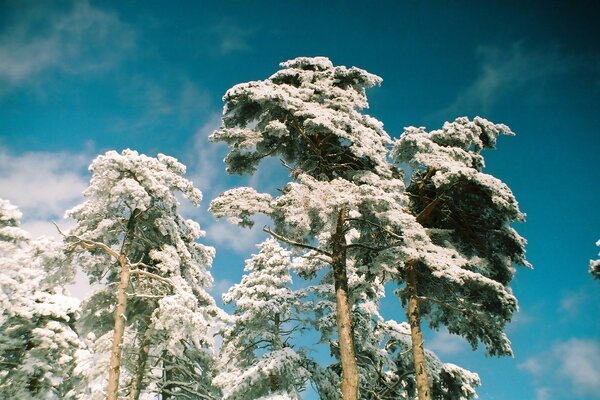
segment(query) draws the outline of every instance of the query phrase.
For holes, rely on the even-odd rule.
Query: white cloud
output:
[[[222,246],[226,247],[240,254],[248,254],[256,249],[256,245],[266,239],[268,235],[261,230],[265,223],[265,218],[257,218],[257,222],[253,228],[249,229],[230,224],[226,221],[220,221],[214,222],[206,227],[207,234],[207,238]]]
[[[569,381],[574,391],[581,395],[591,395],[600,396],[600,343],[592,340],[583,340],[574,338],[566,342],[557,344],[553,349],[553,355],[559,363],[559,373]]]
[[[19,155],[10,154],[7,149],[0,148],[0,198],[6,198],[19,207],[23,213],[24,222],[36,231],[48,230],[41,227],[42,222],[62,217],[65,210],[75,205],[82,200],[82,192],[87,186],[88,177],[84,177],[85,168],[91,160],[88,156],[81,154],[76,154],[65,152],[30,152]]]
[[[467,342],[459,336],[451,334],[446,330],[435,332],[432,339],[425,343],[426,347],[438,354],[448,356],[455,355],[464,352],[468,347]]]
[[[198,187],[202,190],[206,199],[210,199],[214,197],[224,190],[227,186],[228,175],[225,170],[225,166],[223,160],[227,153],[227,146],[222,143],[211,143],[208,138],[221,124],[221,117],[220,113],[213,113],[207,118],[205,123],[198,129],[195,135],[192,149],[192,153],[189,157],[192,161],[188,172],[188,176],[194,183]]]
[[[571,398],[600,399],[600,342],[593,340],[573,338],[566,341],[556,343],[551,349],[533,356],[518,364],[518,368],[532,375],[536,387],[537,399],[542,400],[554,398]]]
[[[213,285],[209,290],[212,295],[216,298],[221,299],[222,295],[228,291],[230,287],[234,286],[234,282],[228,279],[221,279],[219,280],[215,280],[214,284]]]
[[[481,60],[481,66],[478,74],[473,80],[456,98],[453,102],[438,114],[445,116],[451,114],[475,112],[486,113],[502,98],[520,89],[527,87],[526,95],[530,97],[539,96],[546,80],[555,75],[562,73],[568,68],[571,61],[561,57],[556,49],[545,50],[537,50],[525,49],[524,43],[516,43],[507,49],[483,46],[478,49],[478,53]]]
[[[541,387],[536,389],[536,400],[549,400],[551,399],[550,395],[551,393],[550,389],[543,387]]]
[[[518,364],[518,368],[527,372],[533,375],[539,376],[543,371],[544,369],[544,365],[541,360],[541,359],[534,357],[530,357],[532,358],[528,358],[525,362]]]
[[[134,44],[135,36],[131,28],[120,20],[116,15],[92,6],[86,1],[74,1],[66,10],[41,2],[14,3],[9,15],[15,20],[7,28],[4,35],[0,39],[0,80],[12,85],[30,83],[31,79],[45,71],[54,69],[66,73],[74,74],[104,71],[116,64]]]
[[[578,314],[584,303],[589,300],[588,297],[588,293],[584,290],[577,292],[573,292],[565,294],[561,299],[558,311],[560,315],[573,316]]]

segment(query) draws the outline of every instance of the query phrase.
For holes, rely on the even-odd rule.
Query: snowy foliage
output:
[[[333,264],[336,254],[343,245],[350,292],[373,293],[369,299],[352,294],[354,333],[359,363],[364,352],[382,365],[395,365],[380,348],[384,342],[377,310],[382,285],[392,280],[400,284],[397,294],[405,306],[407,301],[406,274],[408,265],[416,265],[418,296],[421,312],[434,329],[446,324],[450,331],[463,336],[475,347],[482,342],[490,354],[511,354],[510,343],[504,333],[504,327],[518,306],[508,285],[514,273],[513,263],[528,266],[524,251],[525,242],[510,225],[524,218],[510,189],[500,180],[482,172],[484,161],[480,151],[494,148],[499,135],[512,133],[508,127],[477,117],[472,121],[462,117],[430,133],[421,128],[407,128],[399,140],[391,141],[380,122],[359,112],[367,106],[364,90],[380,82],[379,78],[357,68],[334,67],[327,58],[297,58],[282,64],[282,69],[266,80],[236,85],[226,93],[222,126],[210,139],[227,143],[231,149],[225,161],[229,173],[252,173],[266,156],[280,156],[292,179],[275,196],[246,187],[231,189],[213,200],[210,208],[214,215],[242,226],[252,226],[252,215],[265,214],[273,220],[272,235],[294,247],[298,254],[294,263],[299,276],[312,279]],[[315,313],[315,327],[326,341],[336,333],[336,303],[332,296],[332,275],[326,271],[321,283],[308,288]],[[460,398],[473,398],[477,377],[438,363],[428,355],[435,392],[442,396],[445,390]],[[361,390],[368,392],[379,389],[367,388],[369,382],[380,380],[382,387],[405,373],[398,370],[377,377],[364,365],[359,365],[365,378]],[[412,396],[408,386],[411,378],[405,378],[392,396]],[[406,187],[402,171],[388,160],[410,167],[410,184]],[[344,239],[335,238],[341,216],[343,220]],[[331,341],[332,353],[336,354],[335,341]],[[325,368],[325,375],[338,372]]]
[[[589,267],[589,271],[595,279],[600,279],[600,259],[595,259],[597,260],[590,260]],[[600,240],[596,242],[596,246],[600,247]]]
[[[223,331],[224,340],[222,350],[220,372],[215,379],[215,383],[223,389],[223,399],[244,399],[272,398],[299,399],[299,391],[303,388],[309,374],[304,367],[304,355],[294,351],[289,342],[299,322],[298,316],[299,296],[291,290],[291,252],[282,249],[276,240],[269,239],[259,245],[260,252],[248,260],[244,269],[247,273],[239,284],[233,286],[223,297],[225,303],[232,303],[236,306],[232,324]]]
[[[119,279],[119,266],[107,253],[98,248],[81,252],[80,241],[85,240],[106,244],[115,252],[126,256],[130,264],[132,278],[128,289],[127,326],[123,348],[124,358],[121,387],[130,388],[137,378],[146,392],[157,391],[174,394],[182,398],[193,398],[200,393],[210,396],[214,391],[210,383],[213,340],[209,329],[216,324],[219,311],[207,290],[213,281],[209,271],[215,249],[197,243],[196,239],[205,235],[196,222],[183,219],[178,213],[177,191],[195,205],[199,204],[201,193],[191,182],[182,177],[186,168],[173,158],[160,154],[155,159],[130,150],[125,150],[121,154],[111,151],[97,158],[91,165],[92,179],[89,187],[84,193],[87,201],[66,213],[77,222],[66,239],[72,250],[73,261],[81,265],[92,281],[106,284],[84,301],[81,325],[83,334],[92,333],[98,339],[91,346],[91,354],[82,355],[82,360],[105,357],[101,353],[107,350],[105,341],[113,328],[116,284]],[[95,368],[79,370],[85,376],[81,391],[91,398],[101,398],[103,387],[99,384],[86,386],[86,382],[103,382],[105,370],[100,362]],[[186,382],[175,387],[171,381]]]
[[[528,266],[524,251],[525,240],[511,227],[511,223],[525,220],[509,187],[495,177],[481,172],[484,164],[480,151],[495,146],[497,135],[513,133],[505,125],[497,125],[477,116],[472,122],[463,117],[444,125],[442,129],[428,133],[422,128],[407,128],[392,150],[395,161],[409,164],[414,170],[407,191],[411,199],[410,210],[423,228],[412,245],[420,250],[409,258],[417,263],[418,292],[421,296],[421,312],[434,328],[445,324],[451,332],[462,335],[475,347],[481,341],[490,354],[511,354],[510,343],[504,333],[504,327],[518,306],[508,285],[514,274],[513,263]],[[405,244],[411,245],[408,239],[410,232],[404,232]],[[399,295],[406,302],[406,291],[400,290]]]
[[[357,344],[356,353],[361,378],[360,383],[360,398],[377,400],[410,399],[416,398],[416,387],[411,349],[410,328],[408,324],[384,319],[379,312],[379,302],[385,294],[384,286],[376,279],[371,281],[361,274],[350,263],[349,270],[349,282],[351,287],[353,310],[352,314],[354,335]],[[448,399],[470,400],[477,397],[475,387],[480,384],[479,378],[476,374],[452,364],[443,364],[432,351],[426,351],[428,373],[431,380],[432,398],[441,400]],[[335,331],[335,314],[334,287],[331,275],[325,275],[318,285],[310,286],[302,292],[314,294],[304,306],[304,310],[315,310],[311,322],[320,333],[322,342],[330,343],[333,355],[337,353],[337,343]],[[321,399],[339,399],[338,394],[329,387],[332,382],[339,382],[339,364],[333,364],[324,368],[320,366],[309,370]],[[324,369],[328,374],[323,374]]]
[[[300,170],[319,179],[331,179],[336,176],[347,175],[347,171],[377,168],[387,169],[386,146],[391,142],[380,121],[359,112],[368,107],[365,89],[381,84],[381,78],[355,67],[335,67],[326,57],[301,57],[281,64],[282,69],[266,80],[239,84],[228,90],[224,97],[223,126],[211,136],[211,140],[224,142],[230,145],[230,151],[225,160],[228,172],[237,174],[253,172],[262,159],[268,156],[277,155]]]
[[[0,323],[0,397],[8,399],[64,399],[73,384],[72,373],[75,363],[75,353],[85,347],[74,329],[75,319],[79,310],[79,302],[67,294],[64,287],[72,279],[72,274],[65,264],[61,244],[46,238],[32,239],[19,227],[21,214],[16,207],[4,200],[0,200],[0,303],[1,308]]]

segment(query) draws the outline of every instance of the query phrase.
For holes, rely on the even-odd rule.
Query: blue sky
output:
[[[263,236],[257,231],[244,231],[213,220],[206,212],[209,200],[225,189],[247,183],[269,191],[282,176],[273,172],[275,163],[250,178],[228,178],[221,161],[226,149],[206,142],[207,135],[218,126],[222,94],[235,83],[266,78],[277,70],[278,63],[299,56],[327,56],[337,65],[357,66],[383,77],[383,85],[369,91],[370,113],[383,121],[389,134],[397,137],[404,126],[415,125],[433,129],[458,116],[480,116],[509,125],[518,136],[500,139],[497,150],[486,153],[487,170],[512,187],[528,220],[515,228],[528,239],[528,256],[535,270],[518,270],[513,286],[522,309],[508,329],[516,357],[499,359],[472,352],[463,340],[446,333],[429,333],[426,344],[444,360],[477,371],[484,382],[479,391],[481,399],[600,399],[600,282],[591,280],[586,265],[600,250],[594,244],[600,237],[598,201],[600,138],[600,49],[597,5],[593,1],[561,2],[436,2],[271,1],[173,2],[139,1],[117,2],[0,1],[0,6],[0,196],[18,205],[25,214],[24,226],[35,234],[54,234],[47,220],[60,218],[65,210],[79,203],[88,178],[86,167],[96,155],[110,149],[132,148],[150,155],[160,152],[175,156],[188,166],[188,175],[206,195],[201,210],[184,209],[207,229],[207,242],[217,247],[215,294],[241,278],[243,263]],[[392,297],[383,304],[388,318],[403,320],[402,312]]]

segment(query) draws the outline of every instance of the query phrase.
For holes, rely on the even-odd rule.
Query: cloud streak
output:
[[[438,113],[440,116],[454,115],[458,113],[475,112],[487,113],[502,99],[511,94],[521,93],[523,89],[528,88],[524,95],[532,97],[539,96],[546,81],[552,77],[563,73],[570,68],[571,61],[561,56],[555,48],[547,50],[543,49],[536,50],[526,49],[524,43],[518,42],[507,48],[503,48],[484,46],[478,48],[477,53],[481,62],[479,71],[472,81],[455,99],[452,103]]]
[[[218,47],[216,48],[221,55],[228,55],[234,53],[251,51],[252,49],[251,41],[255,33],[254,29],[245,28],[240,25],[231,18],[225,18],[213,25],[210,31],[211,35],[213,36]]]
[[[0,198],[4,198],[9,200],[20,208],[23,213],[23,226],[35,236],[43,234],[55,234],[56,230],[49,221],[61,218],[65,210],[72,207],[82,200],[82,192],[87,186],[87,177],[84,177],[85,169],[92,159],[89,155],[64,152],[30,152],[19,155],[11,154],[7,149],[0,147]]]
[[[528,358],[517,367],[533,376],[538,400],[566,398],[588,399],[600,398],[600,342],[588,339],[571,338],[557,343],[549,350]]]
[[[451,334],[446,329],[435,333],[432,339],[426,342],[426,347],[431,350],[440,355],[449,356],[460,354],[469,348],[467,342],[459,336]]]
[[[0,83],[4,82],[8,86],[16,86],[27,83],[47,71],[54,70],[69,74],[92,73],[108,70],[122,59],[135,42],[135,35],[132,29],[115,15],[95,7],[84,1],[73,3],[68,10],[55,11],[45,3],[13,3],[12,14],[13,20],[0,38]]]

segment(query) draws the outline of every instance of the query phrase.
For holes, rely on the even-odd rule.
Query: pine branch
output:
[[[268,227],[264,225],[263,230],[264,232],[268,233],[275,238],[282,241],[287,244],[293,246],[307,249],[312,250],[332,258],[332,254],[326,251],[310,245],[291,240],[274,232]]]

